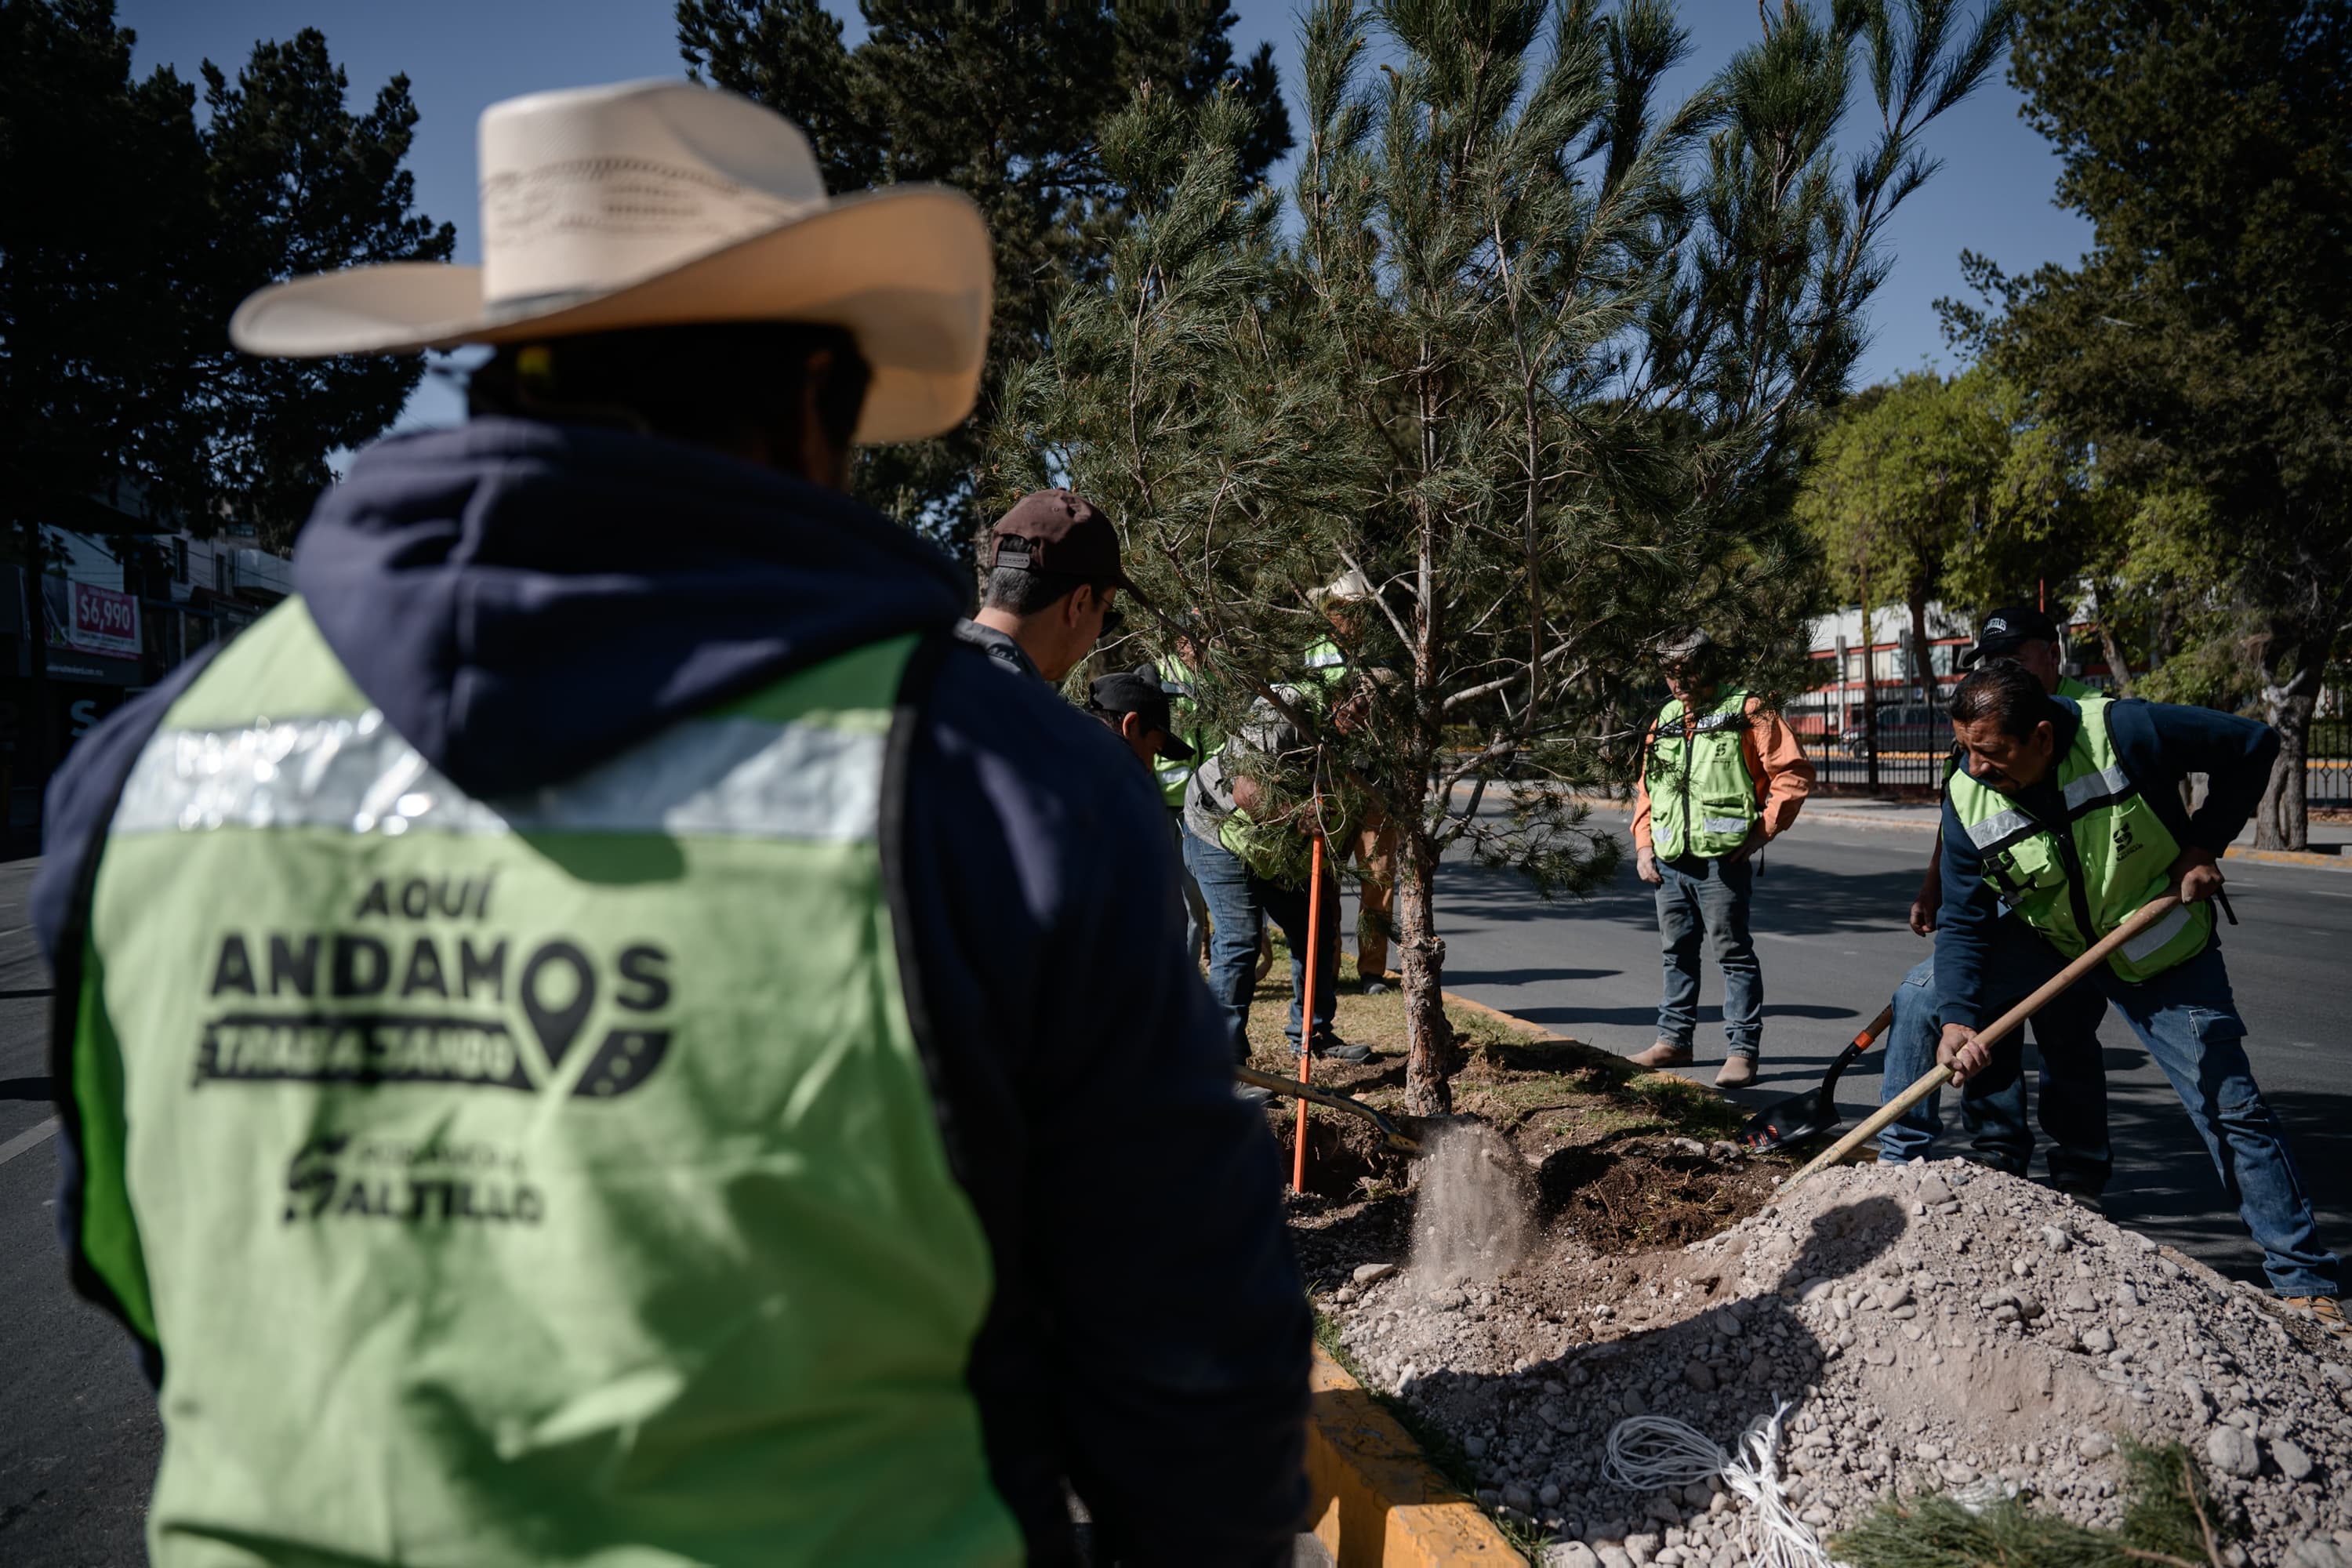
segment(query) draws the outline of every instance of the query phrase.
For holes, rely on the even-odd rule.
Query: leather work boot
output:
[[[1715,1079],[1717,1087],[1729,1089],[1747,1087],[1754,1083],[1758,1077],[1756,1062],[1753,1058],[1736,1054],[1728,1057]]]
[[[2315,1320],[2329,1335],[2339,1338],[2352,1338],[2352,1321],[2347,1321],[2337,1299],[2332,1296],[2286,1297],[2283,1303],[2286,1309]]]
[[[1688,1046],[1678,1046],[1660,1040],[1647,1049],[1629,1058],[1633,1065],[1649,1069],[1657,1069],[1688,1066],[1694,1061],[1694,1049]]]
[[[1319,1059],[1327,1059],[1358,1065],[1371,1058],[1376,1053],[1368,1046],[1343,1040],[1333,1032],[1326,1030],[1316,1033],[1312,1044],[1314,1056]],[[1294,1045],[1293,1055],[1295,1060],[1299,1053]]]

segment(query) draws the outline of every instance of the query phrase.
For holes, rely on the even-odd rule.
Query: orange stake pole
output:
[[[1320,934],[1319,924],[1324,858],[1324,840],[1318,826],[1311,839],[1308,934],[1307,941],[1305,978],[1303,989],[1298,1078],[1302,1084],[1309,1081]],[[1298,1100],[1294,1142],[1293,1193],[1303,1193],[1307,1102],[1303,1099]],[[1318,799],[1317,816],[1320,816]]]

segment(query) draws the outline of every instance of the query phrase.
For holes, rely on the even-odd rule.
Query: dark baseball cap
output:
[[[2057,626],[2049,616],[2034,606],[2022,605],[1998,608],[1984,617],[1976,643],[1958,657],[1961,667],[1971,667],[1981,659],[2010,656],[2028,642],[2043,641],[2055,643],[2061,640]]]
[[[1187,762],[1194,759],[1195,750],[1174,733],[1168,699],[1158,670],[1149,664],[1100,677],[1090,682],[1087,706],[1096,711],[1112,714],[1135,713],[1149,731],[1157,730],[1164,736],[1157,753],[1170,761]]]
[[[1134,593],[1134,585],[1120,566],[1118,536],[1109,520],[1089,501],[1066,489],[1055,489],[1032,493],[1016,503],[992,528],[991,567],[1018,569],[1062,576],[1087,584],[1114,585]]]

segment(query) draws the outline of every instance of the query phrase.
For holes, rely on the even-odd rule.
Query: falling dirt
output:
[[[1438,1125],[1424,1138],[1413,1232],[1413,1268],[1418,1279],[1448,1284],[1490,1281],[1517,1266],[1528,1248],[1532,1190],[1526,1163],[1506,1139],[1484,1123],[1465,1120]]]

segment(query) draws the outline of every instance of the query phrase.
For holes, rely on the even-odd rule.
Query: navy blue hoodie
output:
[[[912,924],[910,996],[950,1158],[990,1237],[997,1289],[970,1365],[993,1473],[1041,1563],[1073,1561],[1064,1477],[1090,1508],[1100,1554],[1133,1563],[1285,1563],[1307,1500],[1301,1456],[1310,1321],[1280,1217],[1277,1154],[1259,1116],[1233,1100],[1223,1026],[1187,957],[1164,814],[1153,780],[1100,724],[972,649],[946,640],[964,597],[953,565],[915,536],[841,496],[734,459],[657,438],[503,419],[379,443],[320,501],[297,549],[293,578],[327,641],[388,721],[455,783],[479,797],[562,780],[696,711],[846,649],[900,633],[937,632],[945,644],[907,765],[895,909]],[[34,918],[54,956],[89,845],[140,747],[194,672],[192,664],[87,736],[52,784]]]
[[[2120,764],[2178,844],[2222,855],[2251,817],[2265,788],[2280,743],[2275,732],[2261,722],[2202,708],[2126,700],[2113,702],[2107,710],[2109,731]],[[1946,790],[1942,814],[1942,900],[1934,960],[1940,1023],[1975,1027],[1988,1021],[1982,970],[1995,922],[2004,912],[1984,872],[1984,858],[1968,835]],[[2053,776],[2016,797],[2019,806],[2046,824],[2063,824],[2068,817]],[[2082,710],[2072,699],[2049,698],[2058,757],[2071,749],[2082,722]],[[2205,799],[2192,817],[2181,805],[2178,786],[2198,771],[2209,775]]]

